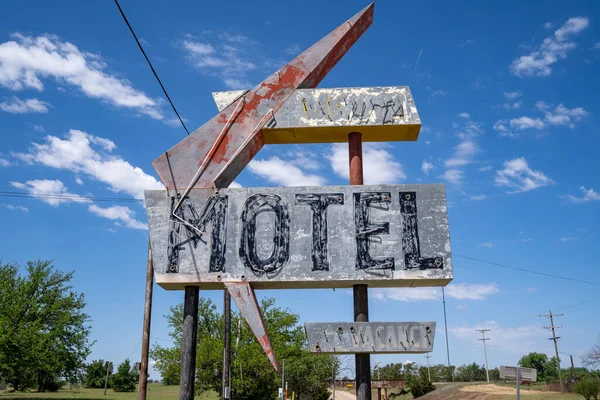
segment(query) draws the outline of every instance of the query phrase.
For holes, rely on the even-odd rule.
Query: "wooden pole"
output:
[[[570,355],[570,359],[572,370],[573,383],[576,383],[577,379],[575,367],[574,366],[573,357],[574,356]]]
[[[185,286],[183,334],[182,341],[182,351],[180,375],[180,389],[179,400],[194,400],[194,393],[197,335],[198,311],[199,289],[193,286]]]
[[[145,296],[144,315],[142,345],[142,354],[140,371],[138,397],[139,400],[145,400],[147,393],[148,367],[150,336],[152,306],[153,286],[153,265],[150,241],[148,244],[148,253],[147,266],[146,281]]]
[[[107,367],[106,374],[104,390],[104,394],[106,397],[107,391],[108,382],[109,374],[110,363],[108,360],[106,363]]]
[[[231,351],[231,297],[229,291],[224,289],[224,351],[223,364],[222,387],[222,399],[230,399],[230,373]]]
[[[362,150],[362,134],[358,132],[353,132],[348,135],[349,147],[349,173],[351,185],[364,185],[363,173]],[[372,400],[371,387],[371,377],[370,354],[355,354],[355,361],[356,383],[356,392],[357,400]],[[354,315],[354,322],[368,322],[368,286],[363,284],[353,285]]]

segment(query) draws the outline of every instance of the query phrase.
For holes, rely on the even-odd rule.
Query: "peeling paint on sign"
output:
[[[330,354],[383,353],[427,353],[433,351],[436,322],[341,322],[319,323],[304,323],[310,352]]]
[[[441,184],[421,185],[386,185],[224,189],[216,193],[212,190],[193,190],[172,217],[172,209],[179,199],[173,191],[146,191],[146,202],[156,281],[166,289],[179,289],[192,284],[207,289],[222,289],[225,282],[249,282],[256,288],[350,287],[359,282],[375,287],[414,286],[446,286],[452,278],[452,264],[449,239],[445,189]]]

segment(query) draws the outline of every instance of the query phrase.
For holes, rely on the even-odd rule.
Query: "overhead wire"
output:
[[[184,122],[171,99],[157,73],[154,68],[136,34],[128,20],[118,1],[119,0],[114,0],[119,10],[121,15],[133,36],[138,46],[146,60],[159,84],[162,89],[165,96],[169,102],[178,118],[187,135],[191,135],[187,128]]]
[[[558,279],[580,283],[597,286],[600,286],[600,283],[572,278],[553,274],[546,273],[508,265],[485,260],[477,258],[455,253],[453,251],[452,255],[455,256],[486,264],[492,265],[500,267],[529,273]]]
[[[111,202],[134,203],[140,203],[144,201],[140,199],[117,197],[106,197],[84,196],[64,194],[34,194],[25,192],[9,191],[0,191],[0,197],[23,198],[49,199],[54,200],[60,200],[77,201],[86,200],[98,202]]]

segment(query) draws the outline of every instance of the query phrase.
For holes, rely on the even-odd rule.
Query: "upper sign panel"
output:
[[[166,289],[181,289],[189,285],[210,289],[223,289],[223,282],[250,282],[256,288],[350,287],[358,282],[380,287],[407,286],[436,286],[448,284],[453,279],[444,184],[428,185],[389,185],[226,189],[216,193],[210,189],[193,190],[173,215],[172,211],[178,200],[166,191],[146,191],[146,201],[156,281]]]
[[[365,142],[390,141],[412,141],[417,140],[421,124],[415,103],[409,88],[405,86],[393,87],[332,88],[328,89],[297,89],[274,114],[263,129],[265,143],[318,143],[347,142],[349,132],[360,131]],[[213,92],[213,97],[219,110],[224,109],[244,95],[245,91]]]

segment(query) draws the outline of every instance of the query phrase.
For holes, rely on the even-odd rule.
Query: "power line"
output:
[[[0,197],[23,198],[49,199],[56,200],[62,200],[75,201],[88,200],[98,202],[112,202],[135,203],[143,202],[143,200],[131,198],[113,197],[104,197],[84,196],[64,194],[33,194],[25,192],[7,191],[0,191]]]
[[[154,68],[146,53],[136,35],[133,29],[119,4],[118,0],[114,0],[124,20],[132,34],[138,46],[145,58],[164,93],[167,99],[171,105],[179,120],[184,129],[188,135],[190,134],[181,117],[176,108]]]
[[[575,282],[587,284],[596,286],[600,286],[600,283],[582,280],[567,277],[546,273],[530,270],[523,268],[511,266],[504,264],[488,261],[476,258],[455,253],[452,255],[459,257],[483,263],[509,269],[516,270],[533,274],[565,280]]]

